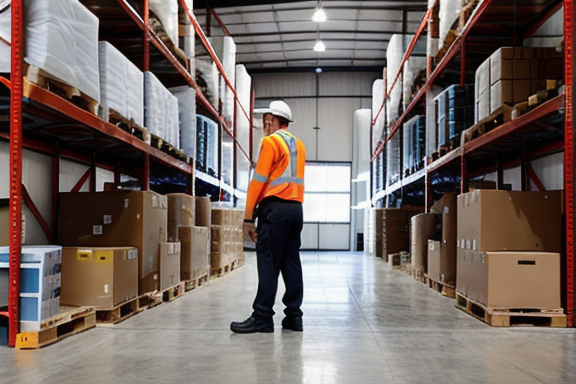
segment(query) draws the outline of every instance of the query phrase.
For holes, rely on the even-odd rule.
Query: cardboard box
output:
[[[212,210],[210,198],[208,197],[195,197],[196,211],[195,225],[199,227],[203,227],[210,228],[211,224],[211,210]]]
[[[433,213],[424,213],[413,216],[411,219],[411,245],[410,249],[411,257],[412,269],[425,273],[427,272],[427,254],[428,240],[434,237],[437,219],[437,215]]]
[[[441,199],[434,203],[431,208],[431,212],[442,215],[441,236],[441,241],[438,247],[434,246],[433,252],[437,250],[440,252],[439,259],[438,272],[428,270],[429,275],[434,274],[432,278],[438,281],[453,284],[456,282],[456,260],[457,226],[457,193],[445,193]],[[428,244],[428,255],[430,255],[430,241]],[[430,268],[430,259],[427,266]]]
[[[475,122],[477,122],[483,119],[489,115],[490,113],[490,91],[488,90],[480,95],[476,103],[476,118]]]
[[[410,247],[410,231],[409,229],[411,217],[422,212],[424,208],[418,207],[405,207],[401,208],[381,208],[381,233],[382,255],[383,261],[388,262],[388,254],[396,253],[404,251],[409,251]]]
[[[197,277],[206,273],[210,274],[210,229],[205,227],[193,227],[192,235],[193,257],[193,267]]]
[[[549,252],[478,252],[460,249],[458,256],[458,268],[459,272],[457,286],[458,291],[470,299],[478,302],[489,308],[502,309],[561,309],[560,284],[560,254]],[[460,275],[461,263],[466,274]]]
[[[534,251],[561,252],[562,221],[561,214],[562,191],[531,192],[488,190],[477,190],[457,196],[457,248],[475,251]]]
[[[490,60],[488,59],[478,66],[475,75],[475,94],[478,99],[480,95],[486,92],[490,89],[491,82],[490,77],[491,72],[490,67]]]
[[[490,93],[490,113],[494,112],[504,104],[512,105],[519,102],[526,101],[532,92],[532,80],[499,80],[491,86]]]
[[[166,194],[168,201],[168,240],[174,242],[179,241],[178,226],[193,226],[195,223],[195,201],[193,196],[181,193]]]
[[[436,240],[429,239],[427,243],[427,271],[429,277],[434,280],[440,282],[446,282],[445,278],[440,271],[441,271],[441,242]]]
[[[139,262],[139,295],[159,290],[159,250],[158,243],[167,239],[167,201],[166,197],[151,191],[111,191],[107,192],[66,193],[60,193],[59,243],[68,246],[109,247],[130,246],[138,248]]]
[[[159,242],[160,254],[160,290],[162,291],[178,284],[181,280],[181,246],[180,242]]]
[[[85,306],[94,306],[98,309],[110,309],[123,302],[138,296],[138,249],[133,247],[64,247],[62,258],[61,302],[66,305]]]

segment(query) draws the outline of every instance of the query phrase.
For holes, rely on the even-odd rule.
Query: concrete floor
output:
[[[531,328],[527,327],[493,328],[454,308],[454,300],[442,296],[402,272],[393,270],[380,260],[357,253],[302,253],[305,277],[304,333],[297,333],[281,330],[282,306],[276,306],[276,328],[273,334],[236,335],[229,331],[230,320],[242,320],[249,315],[256,286],[255,256],[249,252],[245,266],[173,301],[143,312],[117,325],[95,328],[39,350],[16,350],[0,346],[0,383],[50,384],[95,383],[266,383],[354,384],[389,383],[403,384],[432,383],[496,383],[501,384],[576,383],[576,329]]]

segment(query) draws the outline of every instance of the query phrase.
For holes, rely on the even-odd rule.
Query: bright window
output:
[[[305,173],[304,222],[333,223],[350,223],[350,197],[351,167],[349,163],[306,163]]]

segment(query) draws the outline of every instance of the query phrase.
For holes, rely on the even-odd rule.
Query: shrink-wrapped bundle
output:
[[[144,98],[145,124],[150,134],[154,135],[177,147],[179,146],[178,131],[178,99],[168,91],[152,72],[144,72]]]
[[[11,70],[11,50],[10,46],[11,38],[11,7],[9,3],[3,7],[5,8],[0,9],[0,73],[9,73]],[[3,4],[0,2],[0,6]]]
[[[98,61],[98,31],[99,19],[77,0],[47,0],[41,1],[25,0],[25,62],[43,70],[63,82],[77,89],[96,101],[100,102],[100,91]]]
[[[388,177],[388,182],[386,186],[389,186],[400,180],[400,161],[401,163],[400,155],[401,145],[400,147],[401,136],[398,131],[398,134],[395,134],[386,144],[386,174]]]
[[[403,73],[403,99],[404,109],[408,106],[411,100],[412,93],[412,87],[416,78],[420,72],[426,68],[426,56],[410,56],[404,64]]]
[[[442,92],[444,88],[434,85],[426,92],[426,139],[427,137],[426,152],[427,158],[431,157],[433,153],[437,152],[438,147],[437,130],[437,117],[435,101],[436,96]]]
[[[188,157],[196,157],[196,93],[194,88],[187,86],[181,86],[179,87],[169,89],[178,100],[179,120],[180,144],[181,149]]]
[[[235,84],[239,105],[237,111],[237,116],[236,125],[237,133],[236,137],[240,146],[245,150],[247,154],[250,154],[250,119],[251,112],[250,108],[251,102],[251,86],[252,80],[244,65],[240,64],[236,66],[236,79]],[[249,170],[250,164],[248,160],[241,151],[237,151],[237,184],[237,188],[243,191],[247,190],[249,179]],[[259,145],[256,142],[255,146]],[[246,117],[245,111],[248,115]]]
[[[200,86],[204,95],[214,107],[218,107],[219,103],[219,73],[216,65],[210,56],[195,56],[195,65],[198,85]]]
[[[162,25],[163,29],[177,48],[179,43],[178,38],[178,0],[149,0],[149,9],[158,19]]]
[[[228,36],[221,36],[219,37],[211,37],[210,40],[212,46],[222,65],[226,75],[233,87],[235,83],[236,61],[236,45],[232,37]],[[234,108],[234,92],[227,84],[222,76],[220,79],[219,93],[223,103],[223,114],[226,119],[231,122],[233,120]]]
[[[386,117],[385,112],[383,108],[384,96],[385,96],[384,81],[383,79],[378,79],[373,82],[372,89],[372,119],[376,121],[372,127],[372,153],[376,148],[383,135],[384,131]]]
[[[439,13],[439,47],[443,47],[446,37],[455,21],[459,18],[461,11],[462,0],[440,0]]]
[[[138,68],[110,43],[103,41],[99,43],[99,58],[100,80],[101,103],[104,110],[111,109],[127,119],[132,120],[141,127],[144,123],[144,83],[143,74]]]

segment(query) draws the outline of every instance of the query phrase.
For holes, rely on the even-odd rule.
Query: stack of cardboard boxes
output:
[[[214,273],[224,266],[229,265],[237,261],[242,265],[244,261],[243,244],[243,234],[242,230],[243,222],[243,210],[219,207],[212,207],[211,224],[211,268]]]

